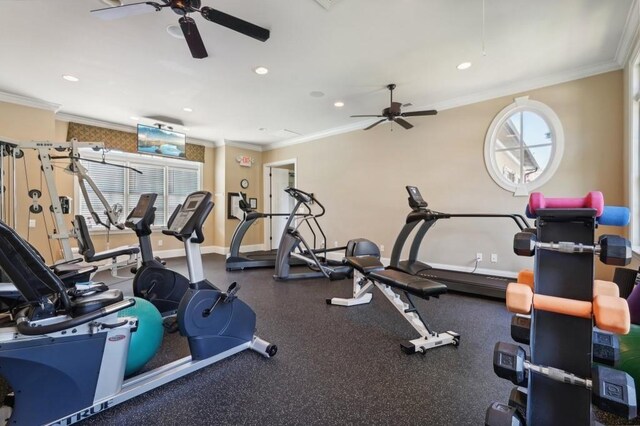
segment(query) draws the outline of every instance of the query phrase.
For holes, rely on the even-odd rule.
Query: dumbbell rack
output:
[[[591,377],[593,324],[592,319],[578,318],[534,309],[532,313],[530,347],[532,363],[551,366],[571,372],[578,376]],[[591,393],[588,389],[554,381],[542,376],[533,374],[529,376],[527,414],[526,424],[563,425],[588,425],[592,424]],[[542,250],[537,250],[535,255],[534,278],[534,293],[584,301],[593,301],[594,263],[593,253],[574,254]],[[544,242],[569,241],[592,246],[595,239],[596,209],[540,209],[537,213],[537,241]]]

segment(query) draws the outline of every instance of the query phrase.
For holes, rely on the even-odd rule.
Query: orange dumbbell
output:
[[[594,318],[597,328],[619,334],[627,334],[630,329],[630,314],[626,300],[606,292],[602,292],[595,296],[592,302],[576,300],[540,294],[535,294],[529,285],[521,283],[510,283],[507,288],[506,297],[507,307],[509,311],[522,314],[529,314],[532,308],[543,311],[584,318]],[[611,290],[611,286],[605,285],[605,289]]]

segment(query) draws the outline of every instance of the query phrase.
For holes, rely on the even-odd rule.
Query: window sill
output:
[[[131,234],[135,235],[134,231],[128,228],[123,229],[121,230],[115,227],[108,231],[105,227],[99,226],[101,227],[89,228],[89,234],[92,235],[107,235],[105,234],[114,235]],[[163,226],[151,226],[152,231],[160,231],[163,229],[167,229]]]

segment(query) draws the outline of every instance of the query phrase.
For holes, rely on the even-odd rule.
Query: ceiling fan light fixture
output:
[[[458,65],[457,64],[457,69],[460,70],[465,70],[470,68],[472,64],[471,62],[463,62]]]
[[[338,101],[334,103],[334,106],[338,108],[341,108],[345,106],[344,102],[340,101]]]
[[[259,75],[265,75],[269,72],[268,68],[267,68],[263,66],[259,66],[255,68],[254,67],[254,72]]]
[[[180,27],[176,25],[168,25],[166,29],[167,33],[173,37],[179,39],[183,39],[185,38],[183,33]]]

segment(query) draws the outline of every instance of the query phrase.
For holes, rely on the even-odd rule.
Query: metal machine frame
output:
[[[399,294],[395,293],[390,286],[376,281],[357,270],[354,270],[352,298],[337,298],[327,299],[328,304],[348,307],[371,303],[373,295],[370,291],[373,287],[377,287],[380,291],[410,325],[420,334],[420,338],[410,340],[408,343],[401,346],[404,352],[409,353],[414,353],[418,352],[423,353],[430,349],[451,344],[455,346],[459,344],[460,335],[452,331],[437,333],[431,329],[425,319],[419,312],[413,302],[412,297],[409,293],[405,292],[408,303],[404,302]]]

